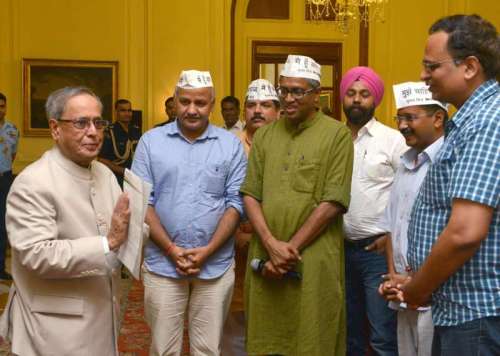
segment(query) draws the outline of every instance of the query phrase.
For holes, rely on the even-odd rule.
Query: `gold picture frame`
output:
[[[329,89],[326,89],[326,90],[322,88],[319,99],[319,104],[320,108],[322,108],[326,107],[331,111],[333,111],[333,90]]]
[[[112,121],[114,112],[113,105],[118,97],[118,61],[55,60],[51,59],[33,59],[23,58],[23,136],[33,136],[37,137],[50,136],[45,110],[45,103],[49,94],[55,90],[68,86],[86,86],[95,92],[100,98],[103,104],[103,118]]]

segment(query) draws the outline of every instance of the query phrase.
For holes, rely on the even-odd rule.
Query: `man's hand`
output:
[[[191,265],[190,268],[192,268],[200,270],[203,265],[210,255],[210,251],[208,246],[203,246],[199,247],[190,249],[186,249],[184,252],[184,257],[189,261]]]
[[[265,245],[271,261],[274,267],[282,274],[283,274],[292,269],[299,260],[300,262],[301,258],[298,249],[291,244],[290,243],[278,240],[273,237],[269,239]]]
[[[183,276],[198,274],[201,270],[199,268],[195,268],[190,260],[186,256],[186,249],[183,248],[176,245],[173,245],[169,252],[168,257],[175,263],[177,273]]]
[[[427,295],[418,290],[414,290],[412,280],[410,279],[405,282],[397,285],[397,288],[401,290],[400,297],[401,300],[407,303],[410,308],[415,309],[421,306],[428,306],[431,302],[431,295]]]
[[[110,229],[107,236],[109,246],[110,250],[114,251],[120,247],[124,243],[128,236],[128,227],[130,218],[129,199],[127,193],[122,193],[118,199],[116,204],[111,218],[111,222]]]
[[[382,276],[384,282],[381,283],[378,290],[379,294],[384,297],[387,301],[403,302],[402,297],[402,291],[397,287],[402,285],[411,279],[409,276],[401,274],[387,274]]]
[[[372,251],[376,253],[381,255],[385,254],[386,247],[387,235],[384,235],[377,239],[372,243],[365,247],[366,252],[367,251]]]
[[[279,279],[283,278],[284,273],[282,273],[275,267],[274,266],[271,261],[266,261],[262,269],[261,273],[263,277],[273,279]]]
[[[410,284],[413,277],[399,274],[392,274],[391,276],[387,275],[384,275],[383,278],[388,279],[379,286],[379,292],[386,300],[391,301],[402,303],[406,303],[408,308],[415,310],[422,306],[426,306],[430,305],[430,298],[426,298],[418,300],[412,299],[412,296],[407,293],[406,290]]]

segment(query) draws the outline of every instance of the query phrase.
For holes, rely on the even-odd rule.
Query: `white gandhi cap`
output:
[[[213,87],[213,84],[210,73],[208,71],[186,70],[187,71],[182,71],[177,84],[177,87],[185,89],[195,89],[200,88]]]
[[[257,79],[252,81],[248,87],[246,97],[246,101],[261,101],[272,100],[279,101],[276,91],[272,84],[268,80],[262,79]]]
[[[280,74],[281,76],[297,78],[303,78],[312,79],[320,82],[321,76],[321,66],[311,58],[306,56],[294,55],[288,55],[287,60]]]
[[[393,86],[393,90],[395,99],[396,107],[398,110],[402,108],[413,106],[428,105],[437,105],[441,107],[445,110],[448,110],[448,104],[432,99],[432,94],[429,90],[427,85],[423,82],[406,82],[394,85]]]

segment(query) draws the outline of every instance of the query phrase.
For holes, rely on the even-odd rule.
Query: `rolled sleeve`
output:
[[[131,168],[132,172],[134,173],[142,179],[152,185],[151,193],[148,202],[150,205],[154,204],[154,188],[153,177],[150,156],[149,141],[146,133],[140,140],[137,146]]]
[[[230,163],[228,175],[226,181],[225,191],[226,203],[226,208],[233,207],[239,212],[240,216],[244,215],[242,198],[240,194],[240,188],[245,178],[247,166],[247,161],[242,144],[238,141],[232,158]]]
[[[452,198],[458,198],[468,200],[495,208],[499,207],[500,191],[500,181],[499,177],[500,167],[500,125],[498,120],[489,120],[486,125],[478,128],[476,132],[472,134],[467,143],[461,152],[457,153],[457,161],[453,169],[453,174],[451,178],[450,190]]]

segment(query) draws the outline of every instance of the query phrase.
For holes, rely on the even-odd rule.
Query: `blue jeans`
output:
[[[478,356],[496,356],[500,355],[500,316],[488,317],[474,320],[455,326],[435,326],[434,331],[434,336],[432,348],[432,356],[467,356],[471,355]]]
[[[375,240],[371,238],[353,243],[345,241],[346,283],[347,325],[347,356],[366,356],[368,347],[367,342],[368,338],[374,355],[387,356],[393,356],[398,355],[397,344],[397,312],[389,308],[386,301],[378,294],[378,288],[382,280],[381,276],[387,273],[387,265],[385,257],[373,252],[365,251],[365,247]],[[367,329],[366,318],[368,320],[369,338],[366,333]]]

